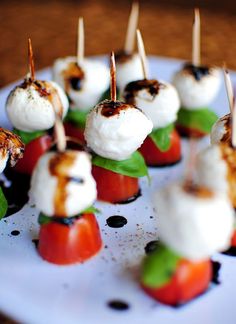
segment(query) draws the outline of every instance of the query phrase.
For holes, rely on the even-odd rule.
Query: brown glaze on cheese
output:
[[[30,86],[33,86],[40,96],[45,98],[46,99],[51,103],[53,107],[55,112],[61,117],[63,116],[63,106],[59,95],[57,89],[53,87],[53,86],[50,82],[37,80],[33,81],[30,79],[25,79],[23,83],[18,87],[25,89],[26,89]]]
[[[163,84],[158,82],[158,81],[153,79],[153,80],[144,79],[142,80],[134,81],[129,83],[125,88],[124,93],[124,98],[126,103],[136,105],[135,98],[140,90],[146,90],[151,96],[151,101],[153,101],[158,94],[160,89],[162,89],[166,87],[167,86]]]
[[[197,185],[191,182],[186,182],[185,184],[184,182],[183,188],[185,192],[198,198],[208,199],[213,197],[214,195],[214,193],[209,189],[205,187]]]
[[[126,63],[132,59],[133,55],[132,53],[129,53],[124,50],[120,50],[115,53],[115,59],[117,64],[122,64]]]
[[[49,171],[51,175],[56,177],[57,179],[57,185],[55,194],[54,199],[54,215],[60,217],[65,217],[67,216],[66,209],[66,202],[68,194],[67,193],[67,186],[71,179],[68,175],[70,169],[74,163],[76,159],[76,152],[70,151],[66,151],[68,152],[60,152],[58,153],[50,160],[49,165]]]
[[[211,74],[212,72],[212,68],[205,66],[196,66],[191,63],[186,63],[183,68],[183,72],[186,74],[190,75],[194,77],[196,81],[199,81],[206,76]]]
[[[119,114],[121,111],[129,109],[138,109],[136,106],[124,103],[125,102],[117,101],[105,100],[98,105],[96,109],[97,113],[98,113],[101,108],[101,115],[105,116],[103,117],[108,117],[108,118]]]
[[[62,74],[64,79],[65,85],[65,90],[68,95],[69,90],[72,88],[77,91],[81,90],[81,84],[85,76],[84,77],[84,72],[81,67],[76,63],[78,62],[70,62],[68,65],[67,69],[63,70]]]
[[[231,201],[234,208],[236,208],[236,150],[232,146],[227,143],[221,143],[220,146],[222,157],[225,161],[227,165],[227,173],[228,189],[228,193]]]
[[[223,142],[231,143],[231,114],[228,114],[220,118],[220,121],[224,122],[224,126],[225,132],[223,136],[220,141]]]
[[[9,131],[2,128],[0,128],[0,153],[3,159],[8,153],[9,157],[10,166],[14,166],[17,162],[19,159],[23,157],[24,147],[24,145],[19,136]]]

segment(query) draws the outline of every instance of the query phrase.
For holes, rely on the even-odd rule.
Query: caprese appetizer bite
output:
[[[66,134],[79,139],[84,143],[84,130],[87,113],[89,112],[91,108],[99,102],[109,87],[109,69],[105,64],[98,60],[86,58],[84,56],[84,29],[83,18],[79,18],[78,29],[78,33],[77,56],[73,57],[71,56],[57,59],[54,64],[53,69],[53,79],[65,90],[70,102],[70,108],[66,118],[65,126]]]
[[[24,149],[24,145],[20,138],[20,137],[13,133],[0,127],[0,174],[3,172],[7,165],[11,166],[9,167],[14,167],[18,161],[20,159],[23,157]],[[8,203],[6,198],[1,187],[0,188],[0,219],[4,217],[6,215],[8,208]]]
[[[200,19],[199,10],[195,8],[195,16],[193,26],[192,63],[186,63],[181,70],[176,73],[173,79],[173,83],[179,93],[181,104],[181,109],[179,110],[177,122],[177,129],[182,136],[189,137],[195,137],[200,138],[210,133],[212,127],[217,119],[217,115],[212,111],[208,107],[211,103],[217,94],[220,86],[220,72],[218,68],[201,65],[200,58]]]
[[[66,140],[62,123],[58,118],[56,124],[57,146],[57,152],[46,152],[39,160],[32,176],[30,194],[37,207],[41,212],[38,219],[40,226],[38,252],[43,259],[54,264],[65,265],[84,261],[98,253],[102,246],[102,242],[98,225],[94,212],[95,208],[91,207],[96,198],[96,184],[91,172],[91,161],[88,152],[66,149]]]
[[[129,18],[124,47],[123,49],[115,53],[116,64],[117,74],[117,87],[121,95],[126,85],[132,81],[139,80],[143,77],[142,67],[141,64],[138,53],[134,52],[135,45],[136,31],[138,23],[139,9],[139,5],[137,2],[133,2],[131,12]]]
[[[160,190],[156,193],[154,203],[159,223],[158,229],[158,233],[160,241],[155,250],[146,256],[142,266],[141,281],[141,285],[143,289],[149,296],[162,303],[173,306],[178,306],[191,300],[206,291],[213,277],[213,269],[210,257],[216,252],[225,250],[229,245],[233,229],[234,219],[234,212],[228,200],[225,195],[221,195],[206,187],[192,183],[177,183]]]
[[[120,203],[131,202],[139,196],[140,192],[138,178],[148,175],[146,164],[141,154],[137,150],[141,145],[146,137],[152,130],[152,122],[140,109],[133,105],[116,100],[116,94],[115,65],[114,52],[111,55],[111,99],[103,101],[94,107],[89,114],[86,121],[85,137],[88,147],[94,152],[92,160],[93,167],[92,172],[97,184],[98,199],[108,202],[115,203]]]
[[[25,145],[25,152],[23,157],[16,166],[15,171],[22,173],[31,174],[39,158],[44,152],[48,150],[51,145],[52,141],[51,131],[55,122],[56,114],[62,118],[64,118],[67,112],[69,105],[68,100],[62,88],[57,83],[50,81],[45,81],[37,80],[35,77],[33,54],[31,40],[28,40],[29,66],[30,73],[21,84],[16,86],[10,93],[7,99],[6,106],[6,110],[8,117],[14,128],[13,132],[20,136]]]
[[[175,129],[174,124],[177,118],[177,114],[180,107],[180,103],[177,91],[171,84],[163,81],[159,81],[155,79],[149,79],[146,66],[146,59],[145,50],[140,32],[138,29],[137,33],[138,47],[143,69],[142,79],[131,82],[125,87],[123,96],[126,103],[135,105],[141,109],[153,122],[153,130],[145,140],[139,150],[142,154],[148,166],[166,166],[174,164],[180,161],[181,157],[181,141],[179,135]]]

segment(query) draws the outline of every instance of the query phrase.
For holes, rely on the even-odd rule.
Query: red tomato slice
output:
[[[98,253],[102,246],[102,242],[99,227],[95,217],[93,214],[84,214],[79,218],[70,226],[54,222],[48,223],[50,224],[41,225],[40,230],[38,251],[42,258],[47,261],[55,264],[62,265],[71,264],[84,261]]]
[[[233,235],[231,241],[231,247],[236,247],[236,230],[234,230]]]
[[[119,203],[133,201],[139,193],[139,189],[138,178],[131,177],[116,173],[106,169],[96,166],[92,166],[92,172],[93,176],[97,184],[98,199],[101,200],[113,203]]]
[[[73,123],[65,122],[64,125],[66,135],[70,137],[75,138],[81,141],[81,144],[85,144],[84,132],[84,128],[79,128],[72,124]]]
[[[157,147],[153,141],[150,136],[147,137],[142,145],[139,150],[143,156],[147,165],[150,166],[165,166],[169,165],[174,164],[180,161],[181,157],[181,141],[179,136],[176,130],[173,130],[170,135],[171,144],[169,149],[165,152],[161,152]]]
[[[16,171],[20,173],[24,173],[30,175],[32,174],[33,170],[35,167],[38,160],[50,147],[52,143],[52,138],[48,135],[44,135],[42,136],[37,138],[33,140],[25,146],[25,148],[24,155],[22,159],[20,159],[15,168]]]
[[[178,132],[182,137],[186,137],[188,138],[192,137],[197,138],[201,138],[209,134],[205,133],[204,132],[197,129],[190,128],[180,125],[176,125],[176,128]]]
[[[166,304],[174,306],[187,302],[202,293],[207,289],[212,277],[212,265],[210,260],[206,260],[198,262],[192,262],[184,259],[179,262],[176,272],[168,284],[160,288],[150,288],[142,285],[142,287],[148,295],[160,302]]]

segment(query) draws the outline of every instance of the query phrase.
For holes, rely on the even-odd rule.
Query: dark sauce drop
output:
[[[159,242],[158,240],[154,240],[149,242],[148,242],[144,249],[145,249],[145,253],[148,254],[149,254],[155,251],[159,243]]]
[[[38,248],[39,240],[40,239],[33,239],[32,242],[35,246],[36,250]]]
[[[130,203],[134,201],[142,195],[140,188],[139,191],[135,195],[131,197],[126,200],[116,202],[116,204],[126,204]]]
[[[124,50],[120,50],[116,52],[115,53],[115,58],[116,62],[122,64],[122,63],[126,63],[130,60],[132,59],[133,55],[132,53],[129,53]]]
[[[1,187],[6,198],[8,202],[8,209],[5,217],[7,217],[17,212],[22,209],[24,205],[28,202],[28,193],[30,186],[30,176],[28,175],[18,173],[9,167],[7,167],[4,173],[7,178],[11,183],[10,187],[5,187],[3,182],[2,184],[1,182]]]
[[[13,230],[11,233],[12,236],[18,236],[20,233],[21,232],[17,230]]]
[[[229,249],[223,252],[222,253],[222,254],[230,256],[236,257],[236,247],[230,247]]]
[[[128,303],[124,301],[120,300],[114,300],[110,301],[107,303],[108,307],[109,307],[115,310],[121,311],[128,310],[130,307]]]
[[[194,66],[193,64],[189,63],[188,63],[184,66],[184,70],[185,70],[194,76],[195,80],[199,81],[204,77],[210,74],[210,69],[208,67],[204,66]]]
[[[116,101],[106,100],[100,104],[101,109],[101,113],[103,116],[108,118],[117,115],[119,115],[122,110],[126,110],[131,108],[135,109],[139,109],[136,106],[130,105],[120,101]]]
[[[120,228],[126,225],[127,223],[127,219],[123,216],[117,215],[113,215],[115,216],[109,216],[111,217],[107,218],[106,222],[109,227],[116,228]]]
[[[219,275],[220,270],[221,266],[221,263],[217,261],[213,261],[212,259],[211,263],[212,261],[212,279],[211,281],[216,284],[220,284]]]
[[[71,77],[69,81],[72,88],[73,89],[77,91],[81,90],[82,86],[82,82],[81,78],[75,77]]]

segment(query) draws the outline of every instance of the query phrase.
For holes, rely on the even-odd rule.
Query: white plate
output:
[[[224,323],[231,324],[235,323],[236,313],[235,301],[236,297],[236,258],[217,254],[214,258],[222,263],[222,269],[220,273],[221,285],[212,285],[208,292],[190,303],[177,309],[161,305],[145,295],[139,287],[137,279],[139,266],[144,254],[144,247],[148,242],[157,238],[158,228],[158,223],[154,215],[151,203],[151,198],[153,191],[169,182],[182,177],[185,160],[179,164],[169,168],[150,170],[153,180],[149,188],[146,180],[142,179],[141,184],[143,195],[137,201],[127,205],[113,205],[97,203],[97,207],[103,211],[98,217],[104,243],[107,247],[100,254],[84,264],[69,266],[56,266],[43,261],[38,255],[32,240],[37,237],[38,229],[37,218],[38,212],[28,204],[18,213],[0,222],[0,309],[20,322],[37,324],[106,323],[141,323],[192,323],[206,323],[210,324]],[[181,66],[181,61],[150,57],[152,76],[169,81],[173,72]],[[222,84],[222,89],[213,106],[216,111],[220,116],[228,112],[227,101],[225,91]],[[122,228],[116,229],[106,226],[106,218],[112,215],[124,215],[128,220],[128,224]],[[1,126],[9,126],[4,111],[5,100],[12,86],[0,90],[1,118]],[[120,299],[127,302],[131,307],[125,311],[117,311],[109,308],[106,303],[114,299]],[[38,77],[50,79],[50,69],[38,73]],[[11,230],[19,230],[21,235],[15,236],[11,235]],[[185,154],[187,147],[186,142],[183,142]],[[236,74],[232,77],[236,80]]]

